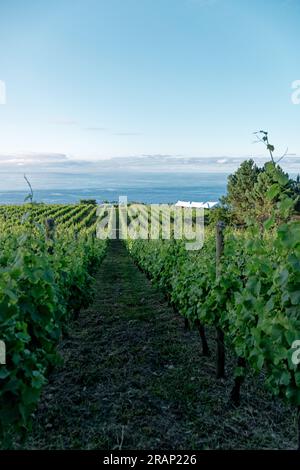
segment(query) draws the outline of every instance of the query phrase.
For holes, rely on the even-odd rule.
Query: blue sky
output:
[[[7,161],[7,155],[51,155],[57,153],[80,159],[150,155],[177,155],[189,157],[239,157],[263,153],[263,147],[253,144],[252,132],[259,129],[268,129],[279,154],[289,147],[289,152],[300,155],[299,127],[300,121],[300,105],[291,104],[292,82],[300,79],[299,55],[300,51],[300,0],[150,0],[0,0],[0,79],[6,82],[7,103],[0,106],[0,161]]]

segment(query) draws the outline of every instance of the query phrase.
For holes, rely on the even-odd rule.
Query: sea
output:
[[[174,203],[180,200],[201,202],[218,201],[221,196],[225,194],[228,174],[222,173],[163,172],[107,171],[100,173],[73,173],[41,172],[27,173],[26,175],[33,189],[33,198],[34,202],[53,203],[76,203],[83,199],[96,199],[99,204],[105,201],[112,202],[117,202],[120,196],[127,196],[129,202],[156,203]],[[30,191],[22,173],[15,174],[0,172],[0,204],[22,204]]]

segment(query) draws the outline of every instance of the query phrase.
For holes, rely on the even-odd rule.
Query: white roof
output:
[[[218,202],[213,201],[209,201],[206,203],[208,207],[206,208],[212,208],[216,206],[217,204],[218,206]]]
[[[180,201],[180,199],[175,205],[175,206],[180,207],[190,207],[190,203],[191,204],[188,200],[188,202],[184,201]]]
[[[191,201],[193,202],[187,201],[181,201],[179,200],[175,205],[175,206],[180,207],[185,207],[200,208],[204,208],[209,209],[214,207],[219,203],[214,201],[203,202],[199,202]]]
[[[206,203],[200,202],[193,202],[195,201],[191,202],[191,207],[198,208],[204,208],[205,204]]]

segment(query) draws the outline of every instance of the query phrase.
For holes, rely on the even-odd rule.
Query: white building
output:
[[[218,205],[218,202],[212,201],[203,202],[199,202],[191,201],[193,202],[187,201],[180,201],[179,199],[175,205],[176,207],[180,207],[199,208],[210,209]]]

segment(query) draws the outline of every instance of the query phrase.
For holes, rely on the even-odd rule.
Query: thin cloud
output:
[[[231,173],[236,170],[241,163],[246,159],[253,158],[260,167],[268,160],[268,156],[264,155],[253,156],[247,155],[237,157],[223,155],[212,157],[205,156],[199,157],[155,154],[115,157],[84,159],[68,155],[56,153],[29,153],[27,154],[14,154],[0,155],[0,173],[3,172],[14,174],[20,173],[21,170],[29,173],[50,172],[62,174],[67,173],[77,174],[81,173],[86,174],[94,174],[112,170],[141,172],[194,173]],[[283,169],[291,174],[298,174],[300,165],[300,156],[287,156],[281,162]]]

